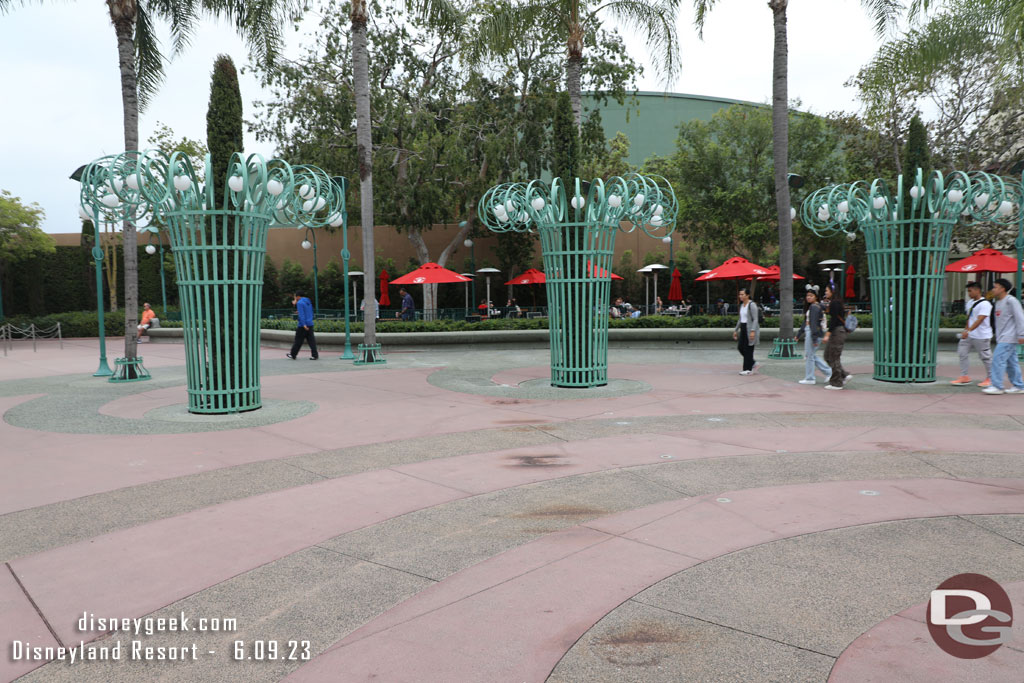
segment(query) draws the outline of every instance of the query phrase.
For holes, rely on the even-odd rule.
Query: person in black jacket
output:
[[[837,295],[833,294],[828,308],[827,331],[823,340],[827,345],[825,353],[825,360],[831,368],[832,375],[824,388],[834,390],[843,390],[845,383],[853,376],[846,372],[841,363],[841,357],[847,334],[845,324],[846,314],[845,307]]]

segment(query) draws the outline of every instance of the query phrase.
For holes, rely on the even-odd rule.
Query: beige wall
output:
[[[268,254],[279,269],[285,259],[296,261],[308,271],[312,266],[313,252],[301,249],[304,230],[289,228],[273,228],[268,235]],[[405,233],[400,233],[390,226],[376,226],[374,238],[375,248],[378,254],[393,259],[400,272],[410,257],[415,257],[415,250]],[[623,251],[632,250],[636,269],[642,265],[644,255],[650,252],[661,252],[667,256],[668,245],[649,237],[639,229],[631,233],[618,233],[613,263],[617,269]],[[323,268],[331,258],[339,260],[343,239],[340,231],[331,233],[321,230],[317,234],[319,268]],[[432,258],[436,259],[459,230],[456,224],[436,226],[423,234]],[[474,239],[476,268],[483,267],[485,261],[497,268],[498,260],[492,251],[497,241],[496,236],[489,235]],[[352,255],[351,263],[363,266],[361,228],[352,225],[349,229],[349,249]],[[59,246],[78,246],[80,239],[80,233],[59,233],[51,235]],[[462,269],[464,259],[469,257],[469,250],[460,243],[446,266]],[[542,266],[538,240],[533,266]],[[680,240],[676,238],[675,247],[677,255],[683,250]],[[147,238],[143,234],[140,238],[140,244],[145,244]]]

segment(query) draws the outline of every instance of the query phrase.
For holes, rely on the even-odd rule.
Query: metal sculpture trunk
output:
[[[900,175],[895,196],[883,180],[825,187],[804,200],[801,220],[819,236],[831,236],[843,230],[853,237],[859,229],[865,238],[871,296],[874,357],[874,379],[895,382],[933,382],[936,378],[938,337],[945,272],[955,227],[961,222],[980,221],[1001,223],[1012,222],[1020,211],[1021,185],[981,172],[970,173],[956,172],[946,177],[935,171],[925,184],[919,169],[913,185],[907,189]]]
[[[662,239],[674,231],[677,205],[671,186],[662,178],[634,175],[624,179],[618,177],[587,182],[576,179],[570,195],[559,178],[550,184],[539,181],[501,185],[491,188],[480,200],[478,214],[491,231],[538,232],[540,236],[548,299],[551,364],[551,385],[561,387],[592,387],[608,384],[607,357],[611,270],[616,234],[621,229],[631,232],[639,227],[650,236]]]
[[[272,223],[312,228],[343,223],[344,197],[341,188],[317,167],[291,165],[279,160],[267,162],[258,155],[232,157],[222,197],[217,202],[210,182],[202,189],[190,160],[179,153],[169,155],[149,150],[105,157],[90,164],[83,175],[81,204],[85,210],[167,230],[177,269],[186,354],[188,409],[194,413],[236,413],[261,407],[259,348],[259,326],[267,232]],[[206,179],[212,175],[210,156],[205,157]]]

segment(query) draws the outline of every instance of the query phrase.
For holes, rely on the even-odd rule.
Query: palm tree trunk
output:
[[[570,31],[567,49],[568,56],[566,66],[566,84],[570,99],[574,120],[578,134],[581,130],[582,119],[581,90],[581,81],[583,38],[583,28],[577,21],[573,21],[570,26]]]
[[[769,5],[773,12],[774,26],[773,83],[773,151],[775,190],[779,233],[780,299],[780,324],[779,337],[784,340],[793,339],[793,240],[791,214],[791,201],[788,182],[788,87],[787,0],[770,0]]]
[[[367,41],[367,31],[368,13],[367,0],[353,0],[351,8],[352,35],[353,85],[356,107],[357,128],[356,132],[357,152],[360,180],[360,199],[364,280],[364,345],[375,344],[375,330],[376,312],[374,295],[375,275],[375,255],[373,235],[374,224],[372,180],[372,146],[369,81],[369,61]]]
[[[138,119],[139,113],[135,64],[134,26],[137,13],[135,0],[107,0],[117,39],[119,64],[121,75],[122,100],[124,121],[124,142],[126,151],[138,150]],[[125,358],[134,359],[137,353],[138,293],[137,237],[135,225],[126,221],[123,226],[123,253],[125,286],[124,290],[125,334]]]

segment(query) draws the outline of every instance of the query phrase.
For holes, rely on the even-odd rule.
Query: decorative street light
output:
[[[354,297],[352,303],[352,308],[353,318],[358,321],[359,319],[357,308],[357,304],[359,300],[358,292],[359,278],[364,275],[364,271],[351,271],[347,274],[352,277],[357,278],[353,281],[354,293]],[[364,321],[365,323],[365,316]]]
[[[709,296],[710,279],[706,281],[706,308],[705,315],[710,315],[710,294]],[[707,269],[699,271],[698,270],[698,274],[701,275],[711,272],[711,269]]]
[[[338,189],[340,194],[341,205],[333,220],[329,223],[330,227],[342,229],[343,243],[341,253],[343,268],[343,278],[344,302],[343,307],[345,314],[345,337],[344,350],[339,359],[350,360],[356,359],[351,347],[351,318],[348,304],[349,300],[349,262],[351,255],[348,246],[347,201],[346,197],[348,182],[344,176],[336,176],[331,179]]]
[[[113,373],[108,364],[106,356],[104,304],[103,299],[103,287],[102,264],[104,256],[100,241],[102,233],[100,227],[100,217],[104,213],[97,213],[90,207],[79,206],[79,214],[85,220],[92,221],[94,228],[94,244],[90,253],[94,260],[97,297],[99,348],[99,363],[97,371],[92,375],[96,377],[111,377]],[[74,173],[71,178],[79,179],[83,167]],[[79,178],[75,178],[77,174]]]
[[[982,172],[931,173],[926,183],[920,168],[909,188],[904,177],[899,175],[895,193],[883,179],[828,186],[818,190],[802,202],[802,222],[820,236],[864,233],[868,264],[873,316],[874,379],[896,382],[935,382],[939,322],[944,276],[955,225],[975,221],[1011,225],[1021,221],[1022,184]]]
[[[468,319],[470,307],[469,284],[473,282],[474,274],[475,273],[469,272],[467,273],[461,273],[462,276],[468,278],[464,283],[465,303],[465,310],[464,317]]]
[[[538,232],[540,236],[549,305],[549,325],[551,344],[551,385],[561,387],[591,387],[607,384],[608,305],[615,237],[620,228],[630,233],[638,228],[659,240],[673,232],[677,213],[677,202],[672,188],[664,178],[634,174],[626,178],[595,179],[589,182],[576,178],[567,187],[559,177],[548,183],[536,180],[525,183],[508,183],[493,187],[480,199],[477,215],[494,232]]]
[[[281,160],[266,161],[262,156],[235,154],[230,158],[222,196],[215,197],[211,156],[205,156],[205,187],[200,186],[192,161],[185,154],[151,150],[127,152],[103,157],[89,164],[81,174],[80,205],[87,216],[102,216],[106,222],[131,222],[138,228],[165,225],[177,269],[185,344],[189,411],[195,413],[234,413],[261,408],[259,325],[267,231],[271,223],[318,228],[329,224],[342,204],[339,190],[323,171],[313,166],[292,166]],[[117,360],[118,372],[111,379],[121,381],[143,380],[149,376],[140,358]]]
[[[670,271],[674,270],[674,235],[669,235],[663,238],[662,237],[662,242],[669,245],[670,250],[669,255],[669,266]]]
[[[307,226],[305,229],[305,234],[301,245],[304,250],[309,250],[311,247],[313,251],[313,270],[312,268],[314,283],[314,312],[318,313],[319,306],[318,301],[318,271],[317,248],[317,239],[315,230]]]
[[[470,250],[470,270],[475,272],[475,255],[474,240],[467,238],[464,242],[464,246]],[[470,285],[471,289],[471,300],[475,306],[476,301],[475,276]],[[460,230],[465,227],[465,221],[459,223]]]
[[[484,274],[486,277],[486,304],[487,316],[489,319],[491,312],[490,281],[492,274],[501,273],[498,269],[490,267],[486,267],[477,270],[477,274]]]
[[[147,254],[152,255],[157,252],[157,248],[150,242],[155,234],[159,247],[159,256],[162,302],[163,309],[162,314],[165,321],[167,314],[167,304],[165,278],[165,267],[163,245],[163,240],[160,232],[158,228],[152,226],[138,230],[141,232],[147,232],[150,243],[146,245],[145,250]]]

